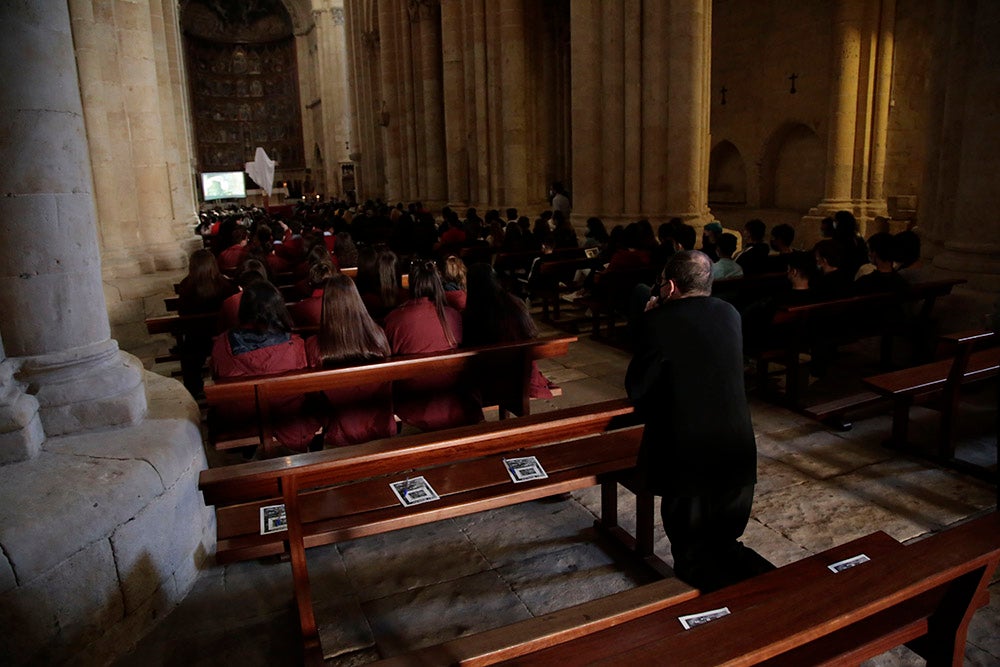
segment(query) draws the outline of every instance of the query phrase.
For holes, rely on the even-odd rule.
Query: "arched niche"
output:
[[[776,208],[807,211],[824,197],[826,152],[822,143],[813,129],[801,122],[787,122],[774,131],[764,146],[760,168],[760,206],[766,208]]]
[[[726,139],[717,143],[710,153],[708,200],[710,204],[746,204],[747,198],[747,176],[744,161],[740,152],[734,144]]]

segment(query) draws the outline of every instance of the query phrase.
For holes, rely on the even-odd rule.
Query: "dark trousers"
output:
[[[716,590],[773,569],[773,565],[753,550],[739,542],[750,517],[754,488],[754,484],[697,497],[662,497],[661,516],[666,534],[671,544],[675,573],[679,579],[705,592]]]

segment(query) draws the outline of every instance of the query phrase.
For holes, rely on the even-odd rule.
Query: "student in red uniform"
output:
[[[471,347],[507,342],[514,342],[536,338],[538,334],[537,328],[523,302],[509,293],[501,285],[493,268],[485,263],[477,263],[470,268],[468,274],[468,298],[463,317],[463,345]],[[547,380],[532,361],[532,374],[529,394],[531,398],[551,398],[553,385]]]
[[[257,280],[244,287],[239,310],[239,325],[219,335],[214,342],[210,366],[214,379],[270,375],[307,368],[304,340],[291,332],[292,322],[280,293],[272,284],[264,280]],[[317,418],[304,411],[305,396],[277,400],[269,407],[274,420],[274,435],[280,443],[296,451],[305,451],[321,425]],[[253,418],[255,408],[252,404],[219,406],[217,417],[228,423],[250,422]]]
[[[289,306],[289,312],[296,327],[316,327],[320,326],[323,301],[324,286],[326,282],[336,271],[331,264],[324,262],[318,262],[311,267],[308,274],[309,296]]]
[[[446,351],[456,348],[462,341],[462,321],[459,313],[446,304],[443,287],[434,262],[418,260],[412,263],[409,274],[411,298],[389,313],[385,319],[385,330],[393,355],[420,354]],[[423,430],[433,430],[480,422],[483,418],[481,408],[473,398],[454,389],[456,378],[451,376],[439,377],[399,384],[400,391],[397,395],[397,412],[404,421]]]
[[[180,315],[217,313],[226,299],[238,290],[236,284],[221,274],[214,255],[207,248],[193,252],[189,262],[189,272],[181,282],[177,291],[179,300],[178,311]],[[213,317],[196,328],[192,327],[179,342],[178,351],[181,361],[183,383],[193,396],[198,396],[203,390],[202,367],[212,348],[212,339],[218,332],[217,323]]]
[[[311,368],[336,368],[356,365],[383,359],[390,355],[390,348],[385,334],[369,315],[353,281],[349,277],[338,273],[326,280],[322,293],[322,319],[319,334],[306,340],[307,357]],[[325,430],[325,441],[327,445],[335,446],[361,443],[375,439],[389,437],[396,433],[391,387],[391,382],[366,385],[356,385],[348,389],[325,392],[329,405],[326,411]]]

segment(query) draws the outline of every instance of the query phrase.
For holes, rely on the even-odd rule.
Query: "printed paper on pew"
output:
[[[687,630],[728,615],[731,613],[728,607],[724,607],[704,612],[678,617],[678,619],[686,631]]]
[[[546,479],[548,476],[535,456],[531,456],[503,460],[509,474],[513,482],[517,483],[529,481],[537,479]]]
[[[413,478],[409,478],[405,480],[391,483],[390,486],[396,496],[402,505],[406,507],[432,501],[439,500],[439,496],[430,485],[423,476]]]
[[[285,531],[287,530],[287,524],[285,508],[284,504],[260,507],[260,534],[263,535]]]
[[[869,561],[871,560],[866,554],[860,554],[859,555],[828,565],[828,569],[835,573],[838,573]]]

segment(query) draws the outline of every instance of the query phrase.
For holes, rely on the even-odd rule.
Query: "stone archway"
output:
[[[727,140],[722,140],[713,147],[710,154],[708,188],[708,201],[710,205],[722,204],[737,205],[745,205],[747,201],[747,175],[744,160],[738,148],[731,142]]]
[[[814,130],[802,122],[789,121],[775,130],[765,144],[761,159],[759,191],[761,207],[801,210],[806,211],[823,198],[824,190],[826,157],[825,148]]]

